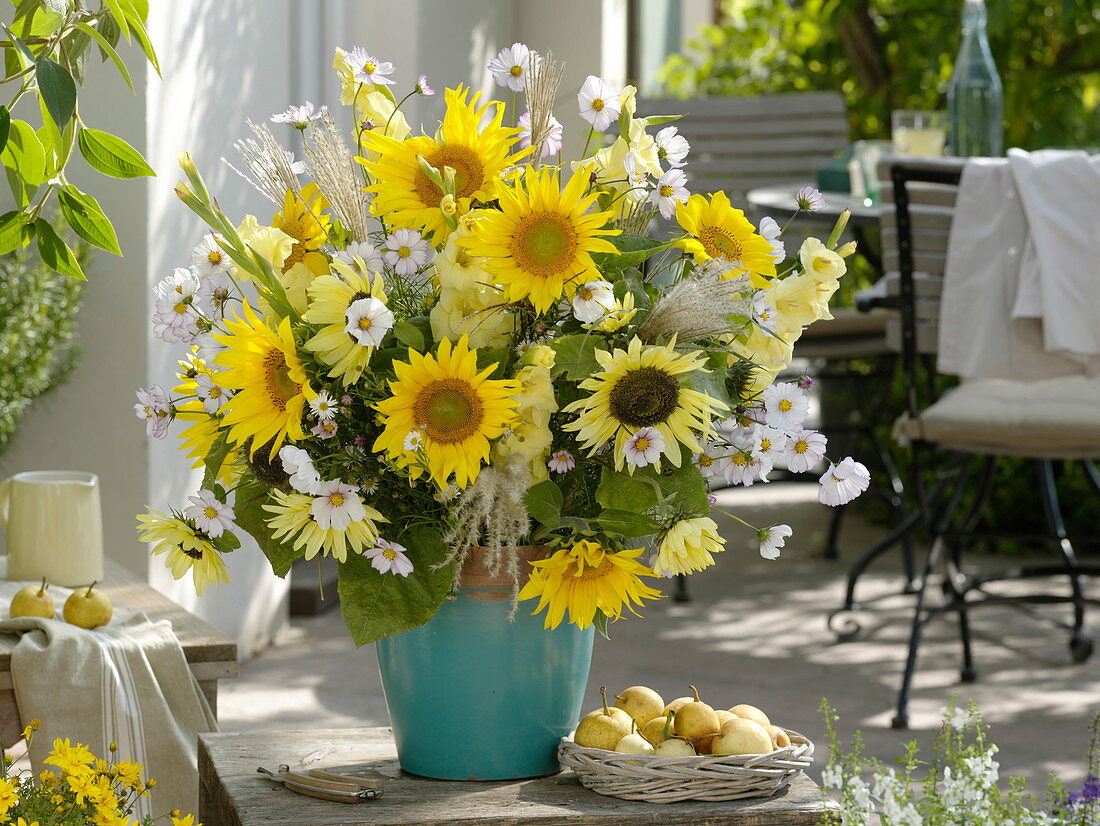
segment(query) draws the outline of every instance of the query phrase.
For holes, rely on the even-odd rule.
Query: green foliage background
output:
[[[769,92],[840,90],[846,95],[852,124],[852,139],[889,138],[889,114],[895,109],[945,109],[947,86],[961,38],[961,0],[724,0],[724,24],[704,27],[689,43],[687,53],[670,57],[658,79],[668,92],[677,95],[748,95]],[[1005,88],[1006,145],[1030,149],[1055,146],[1100,146],[1100,4],[1085,0],[986,0],[991,48]]]

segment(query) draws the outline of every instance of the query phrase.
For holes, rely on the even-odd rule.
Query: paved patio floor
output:
[[[952,618],[931,624],[914,687],[910,732],[888,728],[905,652],[911,597],[901,595],[898,556],[887,557],[865,580],[861,596],[881,598],[873,611],[860,615],[866,631],[859,641],[837,645],[825,618],[842,600],[844,567],[882,531],[849,518],[843,537],[841,562],[827,562],[819,554],[829,512],[816,502],[816,484],[774,483],[718,492],[719,505],[759,525],[788,522],[796,531],[779,561],[769,562],[756,555],[749,532],[727,517],[718,517],[729,544],[716,567],[690,579],[693,602],[678,605],[668,598],[648,608],[644,621],[632,617],[611,625],[611,642],[597,638],[586,706],[595,706],[601,684],[617,690],[633,684],[648,684],[668,699],[687,693],[687,681],[725,707],[741,701],[759,705],[781,724],[820,740],[823,728],[816,708],[824,696],[840,711],[842,733],[863,730],[868,752],[887,760],[900,755],[902,742],[915,738],[926,744],[932,739],[941,708],[951,695],[978,702],[1000,748],[1001,773],[1024,774],[1039,795],[1050,771],[1075,784],[1083,777],[1089,715],[1100,708],[1100,656],[1080,666],[1070,662],[1067,632],[1015,610],[993,607],[973,615],[979,682],[966,685],[959,683],[959,645]],[[240,680],[223,684],[219,713],[224,731],[386,725],[388,720],[372,646],[357,651],[348,638],[337,610],[298,621],[274,646],[243,666]],[[1099,611],[1089,624],[1100,635]],[[1045,611],[1066,619],[1065,608]]]

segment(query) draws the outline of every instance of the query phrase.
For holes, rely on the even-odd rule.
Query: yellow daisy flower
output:
[[[6,778],[0,778],[0,816],[4,815],[11,808],[17,803],[19,799],[16,786],[12,781]]]
[[[44,763],[58,767],[63,772],[71,772],[79,768],[84,768],[94,762],[95,757],[85,745],[78,743],[74,746],[69,738],[56,738],[53,742],[51,751]]]
[[[686,202],[678,204],[676,214],[677,222],[691,237],[678,241],[677,246],[694,255],[696,262],[701,264],[713,258],[720,258],[740,265],[743,271],[748,273],[756,286],[763,288],[769,286],[768,277],[774,278],[776,274],[775,263],[771,256],[771,243],[756,233],[753,225],[745,216],[743,211],[732,207],[727,195],[722,191],[711,195],[709,200],[700,194],[691,195]],[[736,268],[727,274],[731,277],[740,273]]]
[[[178,816],[175,814],[171,814],[171,820],[172,826],[196,826],[193,813],[185,816]]]
[[[381,307],[383,317],[367,312],[355,312],[356,301],[372,298],[384,305],[387,300],[381,276],[375,275],[372,287],[371,277],[340,261],[332,261],[333,274],[321,276],[313,281],[308,288],[310,303],[303,317],[308,323],[323,327],[304,343],[304,348],[315,354],[322,363],[330,367],[328,375],[350,385],[354,384],[366,369],[376,348],[362,342],[376,339],[365,337],[368,331],[383,334],[393,326],[393,316]],[[356,320],[357,335],[350,334],[348,326],[353,315]]]
[[[271,444],[270,456],[274,457],[287,438],[294,441],[303,439],[302,418],[307,402],[318,395],[309,385],[305,370],[298,357],[289,319],[284,317],[277,331],[271,329],[254,312],[246,301],[243,306],[244,317],[226,318],[224,322],[229,334],[213,334],[227,349],[218,354],[215,362],[227,369],[214,374],[218,385],[236,390],[236,394],[223,408],[223,423],[230,426],[229,439],[238,445],[252,437],[251,455],[262,445]]]
[[[202,537],[185,521],[151,509],[149,514],[139,514],[137,518],[142,526],[139,530],[139,539],[152,544],[151,555],[166,553],[166,565],[172,572],[175,579],[180,579],[191,569],[196,593],[201,596],[209,584],[229,583],[230,579],[224,562],[209,540]]]
[[[597,350],[595,355],[603,370],[580,383],[582,389],[593,391],[588,397],[576,400],[564,408],[564,412],[578,412],[578,419],[563,426],[564,431],[577,431],[577,437],[592,454],[614,437],[615,466],[621,470],[625,462],[624,445],[642,427],[655,427],[667,443],[665,457],[675,466],[680,467],[681,455],[677,441],[696,453],[701,451],[695,434],[711,432],[711,417],[728,410],[727,404],[683,385],[684,380],[697,371],[704,371],[705,353],[678,354],[671,345],[645,345],[635,336],[626,350],[616,349],[612,352]]]
[[[613,621],[620,618],[625,607],[638,616],[631,603],[641,606],[643,599],[659,599],[664,595],[645,584],[639,577],[653,575],[652,570],[636,560],[644,549],[626,550],[615,553],[607,552],[594,542],[583,539],[572,547],[559,550],[545,560],[533,562],[529,579],[517,596],[521,600],[539,597],[539,602],[532,614],[537,614],[547,608],[544,627],[551,630],[561,624],[568,609],[570,622],[583,629],[593,623],[597,609]]]
[[[393,362],[397,380],[390,382],[391,397],[375,405],[384,429],[373,445],[373,451],[384,451],[399,464],[407,466],[418,458],[408,449],[407,440],[413,431],[417,431],[421,440],[419,450],[433,479],[441,489],[446,487],[451,476],[460,489],[477,479],[482,463],[489,460],[490,440],[500,436],[513,422],[519,384],[512,380],[488,379],[496,367],[495,362],[478,373],[476,351],[468,349],[468,339],[463,336],[453,348],[448,338],[441,341],[435,355],[424,355],[409,349],[409,362]]]
[[[585,194],[590,179],[584,168],[578,169],[561,190],[557,171],[527,166],[522,180],[500,190],[498,210],[486,210],[479,217],[470,236],[459,239],[458,243],[469,250],[470,254],[484,259],[483,264],[511,301],[530,300],[538,312],[544,312],[561,297],[567,284],[601,278],[590,255],[597,252],[616,252],[616,248],[602,236],[619,234],[619,230],[605,227],[614,214],[610,211],[586,213],[596,200],[597,193]]]
[[[707,516],[677,521],[666,533],[659,545],[657,560],[654,566],[654,571],[657,575],[668,576],[675,574],[688,574],[701,570],[715,563],[712,554],[723,551],[725,543],[718,531],[716,523]]]
[[[287,493],[276,489],[272,491],[275,503],[264,504],[263,508],[275,516],[266,520],[275,540],[288,540],[293,536],[293,548],[298,551],[305,547],[305,560],[313,559],[319,552],[325,556],[331,556],[341,563],[347,560],[348,549],[357,554],[374,543],[379,535],[377,523],[389,521],[374,508],[364,503],[365,518],[351,523],[344,532],[333,528],[323,529],[312,516],[312,506],[315,497],[295,492]]]
[[[144,769],[142,765],[132,761],[121,761],[113,766],[119,780],[125,785],[132,789],[138,789],[143,785],[142,774]]]
[[[387,224],[395,227],[420,230],[437,244],[446,239],[449,228],[440,207],[444,192],[422,171],[418,158],[423,158],[442,173],[445,166],[455,170],[455,196],[459,213],[466,213],[474,203],[486,203],[496,198],[502,172],[531,150],[510,154],[520,129],[503,127],[504,106],[495,100],[478,106],[480,93],[475,93],[468,101],[469,87],[445,90],[446,112],[437,138],[421,136],[399,141],[374,131],[364,135],[364,145],[374,158],[361,160],[374,182],[366,189],[377,194],[371,206],[373,214],[385,217]]]

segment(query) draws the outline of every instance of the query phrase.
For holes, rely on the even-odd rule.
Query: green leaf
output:
[[[219,537],[211,539],[213,547],[222,554],[231,552],[239,548],[241,544],[239,539],[233,534],[229,532],[225,532]]]
[[[134,91],[133,83],[126,65],[108,38],[94,28],[82,22],[77,24],[78,28],[97,42],[104,60],[110,59],[113,63],[130,90]],[[103,21],[109,21],[111,18],[103,18]]]
[[[103,0],[112,18],[128,42],[132,41],[124,7],[120,0]]]
[[[147,59],[159,76],[160,74],[160,68],[159,61],[154,48],[149,38],[144,24],[142,20],[138,15],[131,13],[127,17],[132,32],[134,36],[138,41],[145,54]]]
[[[593,618],[593,623],[596,629],[605,640],[610,640],[607,629],[608,627],[608,616],[601,610],[597,609]]]
[[[67,186],[58,192],[60,208],[67,222],[78,235],[93,245],[119,256],[122,254],[113,226],[92,196],[81,192],[72,186]]]
[[[723,367],[713,367],[708,372],[698,371],[693,372],[689,380],[690,386],[697,391],[705,394],[725,404],[727,408],[732,409],[733,403],[730,398],[726,385],[727,368]]]
[[[35,229],[38,239],[38,249],[44,263],[57,272],[81,280],[87,280],[78,261],[72,251],[58,235],[51,225],[43,219],[39,218],[35,222]]]
[[[651,517],[630,510],[610,509],[604,509],[594,521],[606,532],[626,537],[640,537],[655,533],[661,529],[662,525]]]
[[[563,503],[563,497],[562,492],[556,483],[551,480],[546,480],[535,485],[528,489],[524,497],[524,501],[529,513],[541,524],[550,529],[558,527],[561,523],[561,511]]]
[[[55,61],[44,57],[36,61],[35,74],[40,94],[51,117],[59,129],[63,129],[72,116],[75,109],[77,96],[76,84],[68,70]]]
[[[228,443],[226,432],[219,432],[217,437],[206,454],[203,461],[204,467],[204,472],[201,484],[201,489],[213,490],[222,466],[233,447]]]
[[[602,471],[601,479],[596,491],[596,500],[603,508],[615,510],[628,510],[644,512],[658,505],[661,497],[661,489],[654,479],[640,475],[630,475],[614,471],[606,466]]]
[[[555,352],[555,370],[563,370],[570,380],[577,381],[587,378],[600,369],[595,354],[600,339],[590,334],[574,334],[563,336],[552,341],[550,345]]]
[[[406,577],[379,573],[365,556],[353,553],[340,565],[338,590],[343,618],[353,640],[359,646],[419,627],[431,619],[443,604],[451,588],[454,571],[453,563],[437,568],[451,552],[439,532],[427,525],[416,525],[396,539],[407,548],[415,569]]]
[[[85,128],[80,131],[78,140],[81,153],[90,166],[104,174],[118,178],[129,178],[145,176],[155,176],[155,173],[138,152],[123,139],[100,130]]]
[[[245,477],[236,489],[236,497],[234,506],[235,520],[242,529],[252,536],[269,561],[275,574],[280,577],[285,577],[294,561],[304,555],[304,550],[295,550],[290,542],[277,541],[273,539],[271,530],[266,521],[273,515],[262,508],[264,504],[269,504],[272,500],[270,489],[250,475],[245,473]]]
[[[622,270],[626,268],[639,265],[655,254],[669,248],[669,244],[660,242],[644,236],[620,235],[609,238],[619,251],[618,253],[596,253],[592,255],[592,259],[601,272],[607,274]]]
[[[656,483],[660,486],[671,515],[676,515],[689,517],[706,516],[710,509],[708,499],[709,489],[706,482],[698,468],[691,462],[691,452],[684,448],[681,452],[681,464],[679,468],[669,467],[655,475]],[[649,468],[642,470],[648,475],[654,472]]]
[[[394,328],[394,334],[397,339],[412,349],[422,353],[426,350],[426,343],[424,335],[418,327],[407,320],[398,323]]]
[[[0,254],[5,254],[25,244],[25,225],[23,219],[23,213],[19,210],[12,210],[0,216]]]
[[[0,155],[0,160],[28,185],[36,187],[46,180],[46,164],[45,151],[34,129],[26,122],[22,120],[10,121],[10,128],[8,140],[3,151]]]
[[[7,142],[10,130],[11,120],[9,110],[5,106],[0,106],[0,152],[2,152]]]
[[[0,26],[23,59],[25,59],[27,66],[33,65],[36,61],[36,57],[23,40],[19,37],[6,25],[0,22]]]

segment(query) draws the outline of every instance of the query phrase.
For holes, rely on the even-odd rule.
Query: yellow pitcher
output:
[[[76,471],[35,471],[17,474],[0,484],[0,525],[7,533],[7,579],[37,581],[44,577],[51,583],[72,588],[103,580],[103,539],[98,479],[95,474]]]

